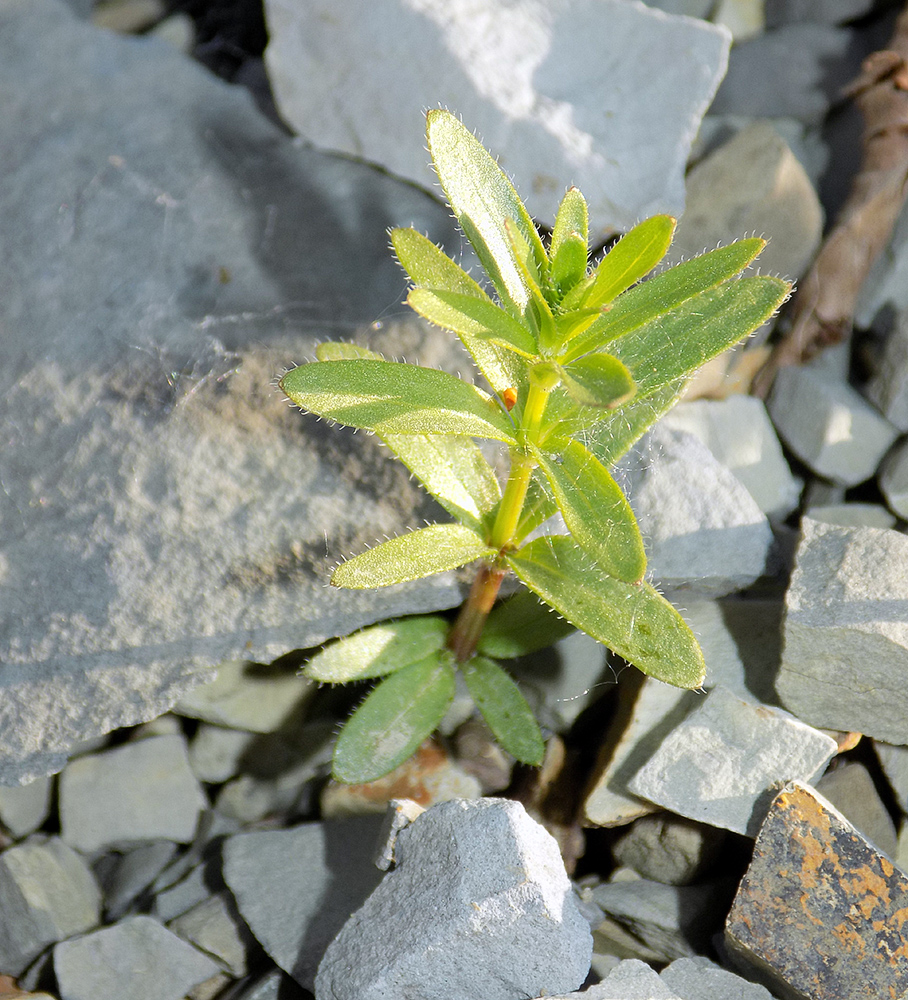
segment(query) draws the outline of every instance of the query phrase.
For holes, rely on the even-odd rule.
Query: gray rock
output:
[[[608,971],[600,983],[589,986],[584,990],[559,997],[552,997],[548,1000],[680,1000],[661,980],[658,975],[649,965],[639,960],[627,959],[617,961]]]
[[[809,787],[792,781],[775,797],[756,841],[753,857],[730,910],[725,931],[725,947],[748,976],[762,981],[776,994],[785,997],[904,997],[908,988],[906,944],[900,924],[908,906],[908,877],[869,844],[831,804]]]
[[[747,126],[697,164],[688,174],[686,208],[678,224],[670,258],[678,262],[717,245],[739,239],[744,233],[772,236],[758,261],[761,271],[796,279],[801,276],[818,248],[822,234],[823,210],[809,177],[783,138],[769,121],[759,120]],[[766,432],[759,417],[740,446],[729,429],[723,436],[740,455],[741,451],[753,452],[753,438]],[[723,402],[729,411],[762,409],[762,404],[752,397],[732,396]],[[774,505],[789,501],[782,486],[782,496],[774,498]],[[774,466],[783,457],[773,454]],[[775,508],[761,505],[768,514]],[[780,471],[776,475],[783,481],[786,475]],[[715,431],[722,434],[721,425]]]
[[[199,781],[221,784],[238,773],[243,755],[256,739],[255,734],[234,729],[202,723],[190,741],[188,750],[191,769]]]
[[[0,786],[0,822],[14,839],[19,839],[38,829],[44,822],[48,815],[50,809],[53,784],[49,778],[42,778],[23,786],[7,787]]]
[[[764,515],[786,517],[799,503],[800,485],[791,472],[763,402],[755,397],[734,394],[723,400],[704,399],[681,403],[668,412],[661,425],[693,434],[703,442],[717,460],[734,474],[746,488]],[[700,247],[715,245],[717,241],[711,239],[701,243]],[[792,273],[773,268],[771,273]],[[742,227],[739,232],[751,231]]]
[[[225,891],[208,897],[169,923],[170,929],[221,964],[225,970],[235,977],[243,976],[247,971],[247,956],[255,942],[248,928],[240,917],[230,894]]]
[[[218,1000],[311,1000],[311,994],[303,989],[293,980],[280,970],[275,969],[254,979],[244,980],[236,983],[218,996]]]
[[[878,741],[874,741],[874,748],[890,786],[903,813],[908,813],[908,746],[894,746]]]
[[[224,662],[219,665],[215,679],[196,687],[181,698],[174,710],[180,714],[231,728],[257,733],[269,733],[275,731],[292,716],[300,714],[317,689],[316,684],[297,674],[295,670],[279,666],[268,666],[237,660]]]
[[[209,859],[192,867],[182,878],[160,891],[154,896],[153,907],[154,914],[161,922],[168,923],[188,912],[225,887],[218,864]]]
[[[837,748],[834,740],[783,711],[742,699],[718,686],[709,693],[699,706],[670,733],[648,761],[629,782],[630,791],[689,818],[753,837],[757,833],[775,784],[794,778],[809,781],[833,756]]]
[[[673,962],[658,975],[680,1000],[773,1000],[772,996],[764,986],[748,981],[701,956],[680,958]]]
[[[113,854],[104,856],[108,863],[101,874],[95,867],[103,889],[105,910],[108,920],[118,920],[142,892],[148,888],[177,852],[177,845],[170,841],[160,841],[155,843],[140,846],[121,855]]]
[[[54,950],[54,967],[61,995],[68,1000],[122,1000],[126,995],[132,1000],[180,1000],[194,987],[220,972],[216,963],[148,916],[127,917],[116,925],[58,944]]]
[[[236,900],[242,917],[273,960],[307,989],[312,989],[317,966],[331,940],[379,882],[382,874],[370,863],[383,818],[378,815],[339,822],[309,823],[285,830],[242,833],[228,839],[224,846],[224,877]]]
[[[60,777],[60,806],[62,834],[67,843],[85,852],[164,839],[186,844],[193,839],[201,813],[208,803],[190,769],[184,739],[179,736],[162,736],[142,740],[73,761]]]
[[[804,23],[815,24],[843,24],[861,17],[873,8],[875,0],[765,0],[765,15],[767,28],[775,28],[790,24]]]
[[[908,311],[903,309],[899,314],[894,328],[887,338],[882,356],[876,366],[876,370],[866,386],[867,397],[893,425],[903,432],[908,431]]]
[[[752,584],[764,571],[773,535],[766,518],[739,479],[718,461],[699,439],[688,433],[657,425],[620,463],[619,472],[647,545],[648,571],[669,596],[718,597]]]
[[[35,837],[0,853],[0,966],[5,974],[15,976],[23,972],[30,962],[49,945],[88,930],[97,924],[100,918],[100,890],[91,872],[83,860],[59,838]]]
[[[845,527],[856,527],[893,528],[896,523],[896,518],[882,504],[852,502],[817,506],[809,506],[806,511],[806,516],[813,520]]]
[[[792,366],[783,369],[777,374],[768,403],[769,412],[781,437],[794,453],[819,475],[846,486],[852,486],[871,477],[897,436],[897,430],[845,381],[834,377],[816,366]]]
[[[724,628],[734,641],[743,667],[744,689],[753,697],[765,704],[778,704],[774,686],[780,663],[784,605],[781,598],[741,599],[731,597],[718,602]],[[714,674],[717,682],[737,692],[742,692],[741,688],[725,680],[736,676],[732,669],[722,673],[717,667],[713,672],[707,663],[707,680]],[[710,630],[703,634],[703,647],[707,656],[713,655],[716,642]],[[691,613],[690,620],[699,627],[703,619]]]
[[[724,833],[712,827],[666,813],[639,817],[612,845],[612,855],[616,862],[637,872],[642,878],[669,885],[687,885],[707,869],[715,859],[723,842]]]
[[[816,790],[848,819],[865,838],[890,857],[895,857],[897,846],[897,832],[891,817],[875,789],[873,779],[867,769],[860,763],[853,762],[829,771],[815,783]]]
[[[628,228],[641,218],[660,212],[681,215],[685,161],[698,124],[724,72],[730,36],[720,28],[615,0],[591,4],[572,0],[550,9],[446,0],[377,0],[362,8],[340,10],[331,2],[303,7],[281,0],[266,2],[270,41],[264,57],[281,114],[307,141],[380,163],[392,172],[427,187],[431,182],[424,150],[423,113],[441,104],[457,111],[513,176],[531,214],[548,223],[567,184],[577,184],[590,202],[591,228],[596,235]]]
[[[429,808],[398,834],[395,848],[396,866],[330,944],[319,967],[315,990],[318,1000],[418,995],[424,1000],[464,1000],[481,995],[489,1000],[567,992],[578,988],[589,972],[591,949],[590,929],[580,912],[554,839],[514,801],[488,798],[476,801],[452,801]]]
[[[387,248],[387,226],[411,224],[453,249],[461,245],[447,211],[420,192],[372,169],[295,144],[263,118],[242,88],[229,86],[161,41],[120,37],[77,20],[59,0],[0,0],[1,175],[0,254],[17,265],[0,276],[6,362],[0,375],[0,430],[4,443],[0,562],[0,782],[13,785],[62,768],[70,746],[82,739],[158,716],[226,659],[265,662],[382,618],[454,605],[461,597],[452,575],[379,591],[341,591],[323,586],[334,560],[416,524],[437,511],[371,438],[331,429],[290,410],[271,384],[285,366],[308,358],[316,340],[359,335],[387,354],[462,371],[463,353],[451,337],[412,322],[367,326],[400,301],[405,280]]]
[[[847,30],[821,24],[806,24],[784,27],[736,45],[730,58],[728,70],[711,107],[712,114],[745,114],[756,117],[793,117],[809,123],[818,123],[839,94],[841,88],[857,74],[861,58],[851,50],[852,33]]]
[[[814,726],[844,731],[853,731],[896,744],[908,743],[908,695],[904,682],[908,628],[908,537],[894,530],[840,527],[802,519],[802,538],[787,595],[783,655],[776,686],[780,700],[787,709]]]
[[[888,505],[899,517],[904,518],[908,517],[908,448],[903,440],[891,452],[887,457],[880,471],[879,485]]]
[[[593,889],[592,898],[604,910],[605,916],[643,944],[655,962],[664,962],[695,954],[706,947],[711,933],[718,929],[721,910],[716,904],[722,894],[714,884],[707,883],[694,886],[672,886],[645,879],[610,881]]]

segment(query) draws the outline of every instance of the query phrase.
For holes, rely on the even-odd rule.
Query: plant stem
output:
[[[505,569],[483,564],[474,580],[468,597],[461,608],[457,619],[448,636],[447,646],[453,652],[458,663],[465,663],[474,653],[489,614],[497,597],[501,583],[506,573]]]

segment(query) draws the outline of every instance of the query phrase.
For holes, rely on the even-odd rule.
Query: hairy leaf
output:
[[[612,355],[603,353],[585,356],[562,368],[562,382],[569,395],[581,405],[612,409],[630,400],[636,393],[637,387],[625,364]]]
[[[335,746],[333,758],[333,775],[336,780],[347,783],[363,783],[378,779],[406,760],[435,729],[449,707],[455,693],[455,674],[447,651],[440,651],[400,669],[384,679],[374,688],[345,724]]]
[[[598,307],[609,303],[651,271],[664,257],[670,245],[677,221],[668,215],[657,215],[645,220],[633,228],[608,251],[595,270],[594,281],[583,300],[583,306]]]
[[[327,361],[353,360],[360,359],[383,360],[381,355],[357,344],[346,342],[323,342],[317,346],[315,351],[317,359],[322,362]]]
[[[308,662],[302,672],[306,677],[319,682],[338,684],[384,676],[409,665],[423,660],[430,654],[444,648],[450,626],[444,619],[434,616],[416,616],[373,625],[328,644]]]
[[[407,433],[415,434],[448,433],[514,442],[513,426],[496,401],[475,387],[445,372],[392,362],[365,359],[318,362],[299,366],[283,376],[279,384],[290,399],[305,410],[353,427],[373,430],[380,434]]]
[[[630,289],[619,297],[602,317],[572,341],[561,363],[567,363],[616,339],[673,310],[701,292],[713,288],[742,271],[759,253],[766,244],[762,239],[746,239],[715,250],[673,267]]]
[[[588,249],[587,242],[578,233],[570,234],[561,241],[552,262],[552,272],[551,281],[561,295],[579,283],[585,277],[588,258]]]
[[[573,539],[565,536],[536,539],[506,559],[509,565],[525,584],[573,624],[604,644],[646,674],[679,687],[696,688],[702,684],[705,676],[703,655],[695,637],[678,612],[646,582],[636,586],[612,578],[594,564]]]
[[[480,450],[470,438],[451,435],[392,435],[382,435],[382,440],[421,482],[424,487],[452,516],[478,532],[482,532],[486,516],[494,509],[501,496],[501,489],[496,475]]]
[[[552,233],[549,257],[552,262],[552,275],[555,280],[555,261],[561,252],[564,244],[577,238],[582,242],[584,250],[584,271],[586,264],[586,250],[589,238],[588,208],[587,203],[579,189],[573,186],[568,188],[558,208]]]
[[[476,656],[462,666],[462,673],[469,692],[499,744],[520,762],[531,765],[540,765],[545,751],[545,744],[538,725],[528,704],[514,681],[496,662],[483,656]]]
[[[621,489],[604,466],[579,441],[573,441],[567,447],[560,463],[538,451],[534,453],[541,468],[548,478],[565,522],[579,546],[608,574],[628,583],[638,584],[646,571],[646,559],[642,538],[633,512]]]
[[[452,331],[461,336],[491,341],[526,357],[533,358],[538,352],[536,341],[530,329],[493,302],[458,293],[426,288],[415,288],[409,293],[407,303],[419,314],[436,325]]]
[[[574,632],[575,628],[555,613],[529,590],[522,590],[497,605],[489,615],[477,648],[480,653],[500,659],[512,659],[549,647],[561,638]]]
[[[523,274],[517,264],[506,230],[506,220],[512,220],[523,239],[532,251],[537,272],[544,272],[548,266],[546,254],[532,220],[509,180],[477,139],[455,116],[438,108],[429,112],[427,118],[428,145],[441,183],[453,212],[504,303],[512,304],[518,316],[523,314],[530,296]]]
[[[611,352],[628,366],[642,396],[694,371],[706,362],[751,333],[773,314],[788,295],[790,284],[780,279],[764,276],[756,276],[727,282],[684,303],[672,311],[624,336],[610,345]]]
[[[479,558],[494,558],[497,553],[487,545],[481,536],[467,526],[456,524],[433,524],[386,541],[339,565],[332,574],[331,583],[336,586],[349,589],[362,589],[383,587],[426,577],[437,573],[455,569]]]

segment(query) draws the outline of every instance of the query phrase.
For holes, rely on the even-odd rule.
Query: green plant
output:
[[[359,346],[335,342],[319,345],[316,362],[296,367],[281,379],[282,390],[305,411],[377,434],[457,522],[431,525],[387,541],[337,566],[331,583],[344,588],[384,587],[479,562],[471,591],[452,627],[439,616],[416,617],[375,625],[323,648],[305,667],[306,676],[329,683],[381,679],[345,724],[334,749],[334,776],[346,782],[373,781],[406,759],[439,724],[454,696],[457,669],[499,743],[521,762],[539,764],[545,747],[540,729],[516,684],[498,662],[545,646],[576,626],[646,673],[681,688],[701,686],[705,667],[697,641],[677,611],[644,579],[647,558],[633,512],[608,469],[675,402],[692,371],[754,330],[776,310],[791,289],[787,282],[767,276],[737,277],[765,246],[761,239],[744,239],[642,280],[666,255],[676,222],[670,216],[653,216],[632,229],[589,269],[587,204],[576,188],[566,191],[547,247],[510,182],[475,137],[448,111],[428,112],[428,144],[446,198],[489,278],[488,291],[414,228],[392,230],[390,241],[413,286],[406,300],[417,313],[460,337],[494,394],[444,372],[388,361]],[[473,439],[503,441],[510,455],[510,470],[503,487]],[[502,579],[511,570],[529,589],[495,606]],[[532,537],[534,530],[559,510],[570,534]]]

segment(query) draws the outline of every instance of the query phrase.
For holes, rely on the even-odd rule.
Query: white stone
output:
[[[50,809],[53,784],[50,778],[40,778],[29,784],[23,786],[7,787],[0,786],[0,821],[14,839],[19,839],[39,828],[47,817]]]
[[[765,30],[764,4],[763,0],[719,0],[712,16],[713,22],[725,26],[731,33],[736,44],[760,35]]]
[[[693,434],[702,441],[718,461],[730,469],[744,485],[763,513],[769,516],[785,517],[798,505],[800,484],[792,474],[781,448],[778,438],[762,401],[754,397],[735,394],[723,400],[698,400],[677,404],[661,421],[663,425]]]
[[[189,761],[194,774],[201,782],[223,783],[238,773],[243,755],[255,741],[256,736],[249,732],[204,723],[200,724],[189,745]]]
[[[442,105],[461,115],[512,176],[531,214],[548,224],[567,185],[578,185],[590,203],[591,231],[598,237],[660,212],[682,214],[685,161],[698,125],[725,70],[730,39],[726,30],[696,20],[674,17],[625,0],[530,0],[516,5],[484,0],[374,0],[364,5],[267,0],[266,7],[270,41],[264,57],[281,116],[309,142],[366,159],[425,187],[431,184],[424,147],[424,110]]]
[[[316,1000],[371,1000],[391,996],[418,996],[423,1000],[499,1000],[570,992],[578,988],[589,972],[592,943],[589,927],[578,906],[555,840],[514,801],[488,798],[476,801],[452,801],[429,808],[398,834],[395,848],[396,866],[333,940],[320,964],[315,986]]]
[[[104,848],[167,839],[186,844],[193,839],[201,812],[208,803],[190,768],[184,739],[177,736],[161,736],[126,744],[104,752],[77,759],[66,768],[60,779],[59,800],[63,840],[85,853]]]
[[[908,431],[908,310],[902,309],[899,314],[894,328],[888,336],[882,355],[877,364],[875,373],[868,383],[866,389],[867,397],[893,425],[903,432]]]
[[[881,504],[852,502],[818,506],[809,506],[806,511],[806,516],[813,520],[845,527],[858,527],[893,528],[896,523],[896,517]]]
[[[756,835],[777,782],[793,779],[810,781],[838,750],[834,740],[783,711],[743,699],[717,686],[700,705],[670,733],[648,761],[629,782],[630,791],[684,816],[752,837]]]
[[[814,726],[848,732],[855,731],[894,744],[908,743],[908,689],[905,684],[905,671],[908,660],[908,537],[894,530],[830,525],[802,519],[802,537],[787,595],[783,653],[776,689],[783,706]]]
[[[714,457],[707,447],[693,435],[657,424],[619,464],[618,473],[638,520],[647,550],[649,576],[672,598],[716,598],[749,585],[763,574],[772,541],[772,533],[767,519],[740,480]]]
[[[604,979],[600,986],[600,996],[625,1000],[679,1000],[676,996],[651,967],[642,961],[634,959],[628,959],[620,962]]]
[[[693,168],[687,177],[687,201],[684,214],[680,219],[670,253],[673,260],[685,259],[747,235],[764,236],[769,242],[756,263],[762,272],[795,279],[802,275],[819,245],[822,234],[823,211],[812,182],[787,143],[769,121],[756,121],[742,129]]]
[[[897,436],[897,430],[855,390],[845,382],[831,377],[825,372],[813,366],[792,366],[784,368],[777,374],[768,403],[769,412],[780,436],[793,452],[817,474],[850,487],[870,478]]]
[[[880,472],[879,481],[880,488],[883,493],[890,508],[902,518],[908,518],[908,441],[902,441],[893,450],[884,462]]]
[[[703,956],[679,958],[660,972],[660,979],[672,989],[679,1000],[773,1000],[772,994],[763,986],[744,979],[732,972],[722,968]]]

